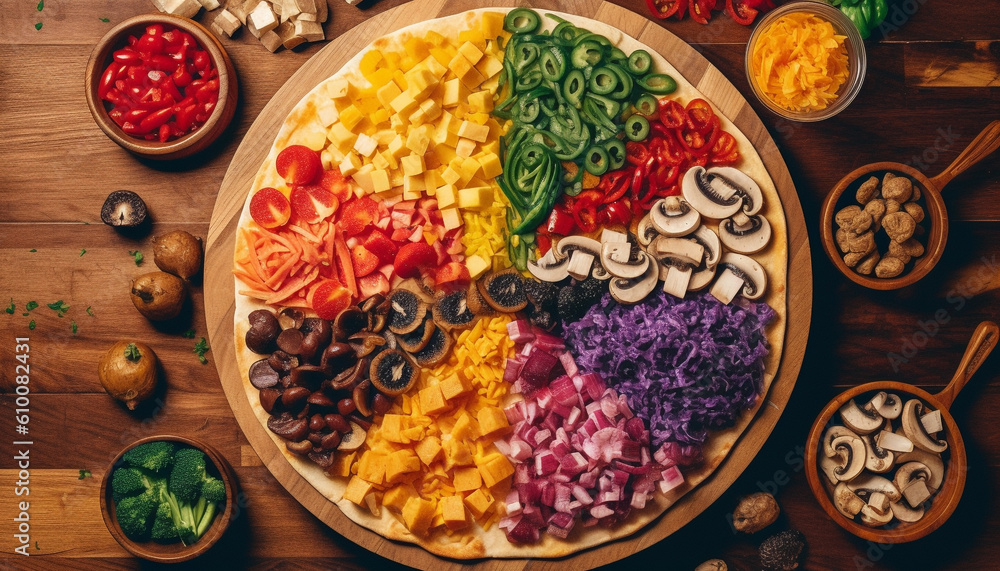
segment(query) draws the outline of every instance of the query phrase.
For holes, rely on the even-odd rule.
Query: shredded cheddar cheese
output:
[[[845,44],[846,36],[837,35],[831,23],[817,16],[804,13],[791,13],[777,19],[762,32],[753,47],[751,58],[753,81],[776,105],[792,111],[814,111],[824,109],[838,97],[838,90],[847,81],[849,74],[848,56]]]
[[[473,520],[487,530],[503,516],[502,501],[508,490],[515,467],[491,443],[510,429],[501,402],[509,387],[502,376],[506,359],[513,356],[514,344],[507,335],[508,315],[479,319],[474,327],[459,334],[449,359],[435,369],[422,369],[416,385],[369,429],[366,441],[350,469],[351,477],[344,497],[363,507],[386,506],[411,532],[422,535],[441,527],[448,533],[467,527]]]

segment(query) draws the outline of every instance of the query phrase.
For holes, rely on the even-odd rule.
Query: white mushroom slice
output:
[[[696,241],[686,238],[660,236],[655,239],[650,247],[656,260],[660,266],[659,275],[664,281],[663,291],[682,299],[688,290],[693,270],[701,264],[705,253],[705,248]]]
[[[943,423],[941,414],[939,410],[935,410],[920,417],[921,424],[927,433],[932,435],[943,430]]]
[[[639,257],[645,260],[646,270],[640,277],[631,279],[617,278],[612,278],[609,283],[609,291],[613,298],[620,303],[627,304],[637,303],[649,295],[655,289],[658,279],[658,268],[654,260],[645,252],[640,251]]]
[[[551,282],[558,282],[568,277],[569,258],[558,259],[555,250],[550,248],[549,251],[535,262],[528,262],[527,266],[528,270],[533,276],[542,281]]]
[[[911,508],[904,502],[900,501],[890,503],[890,508],[894,517],[902,522],[912,523],[920,520],[924,514],[924,510],[923,506],[916,508]]]
[[[872,398],[864,407],[866,410],[873,411],[877,411],[880,406],[884,403],[888,395],[885,391],[879,391]]]
[[[567,273],[575,279],[583,281],[590,275],[595,257],[591,252],[584,250],[577,250],[572,252],[569,258],[569,263],[567,267]]]
[[[937,440],[927,432],[920,420],[923,410],[923,403],[918,399],[911,399],[905,403],[901,417],[901,422],[904,433],[913,443],[915,447],[931,452],[938,453],[944,452],[948,446],[946,440]]]
[[[628,243],[628,238],[627,234],[606,228],[602,230],[600,242],[603,244],[610,243]]]
[[[636,230],[638,243],[644,248],[650,245],[653,240],[659,235],[659,232],[653,227],[650,214],[647,213],[639,222]]]
[[[639,277],[647,271],[648,256],[632,256],[632,245],[626,242],[624,243],[604,243],[602,248],[600,261],[606,271],[615,277],[630,279]]]
[[[739,294],[749,300],[756,300],[763,296],[766,288],[767,280],[763,267],[753,259],[741,254],[728,252],[723,254],[717,267],[718,276],[710,291],[713,296],[723,303],[728,304]]]
[[[626,264],[631,256],[631,245],[627,242],[602,242],[601,256],[602,262],[606,260]],[[629,276],[618,276],[621,277],[631,277]]]
[[[890,510],[890,502],[887,496],[880,492],[874,492],[869,499],[868,504],[873,510],[879,514],[887,514]]]
[[[592,254],[595,258],[600,257],[601,251],[601,243],[596,240],[582,236],[568,236],[559,240],[554,247],[555,255],[558,259],[569,257],[574,251],[583,250]]]
[[[862,472],[866,465],[866,446],[863,440],[859,437],[853,434],[849,436],[842,436],[835,439],[832,444],[834,449],[840,451],[845,461],[844,465],[835,470],[835,475],[839,481],[850,481],[858,477]]]
[[[880,447],[876,444],[872,436],[868,435],[863,438],[866,450],[866,455],[865,468],[876,473],[884,473],[889,471],[893,468],[895,459],[895,453]]]
[[[945,473],[945,468],[943,460],[940,455],[922,450],[918,448],[914,448],[911,452],[903,453],[897,456],[897,464],[902,465],[906,463],[917,462],[927,467],[930,473],[927,483],[930,490],[935,491],[941,487]]]
[[[825,456],[832,457],[842,453],[834,447],[833,442],[837,439],[843,437],[859,437],[846,427],[839,425],[835,425],[827,429],[824,434],[822,443]]]
[[[684,236],[692,232],[700,225],[701,214],[686,201],[678,196],[671,196],[656,201],[652,205],[649,214],[652,226],[662,235],[672,237]]]
[[[696,241],[704,247],[705,254],[701,264],[695,269],[688,286],[688,291],[697,291],[706,288],[715,276],[717,266],[722,254],[722,247],[718,235],[709,227],[702,225],[693,233],[685,238]]]
[[[853,519],[863,508],[867,504],[861,498],[850,489],[846,483],[841,482],[836,485],[833,495],[833,502],[838,511],[846,517]]]
[[[747,224],[748,218],[759,213],[763,205],[763,195],[759,186],[751,177],[736,168],[722,166],[724,167],[712,167],[707,170],[707,178],[712,187],[720,194],[725,194],[733,188],[741,201],[741,210],[734,215],[734,220],[738,225],[743,226]]]
[[[864,525],[871,527],[880,527],[888,524],[892,520],[893,516],[891,510],[884,513],[877,512],[870,504],[865,504],[860,511],[861,521]]]
[[[865,497],[869,497],[876,492],[880,492],[887,496],[892,503],[902,498],[901,492],[895,486],[893,482],[882,476],[872,474],[864,473],[847,483],[849,489],[855,492],[860,496]]]
[[[881,448],[899,453],[905,453],[913,450],[913,445],[911,441],[904,436],[896,434],[887,430],[883,430],[876,434],[875,440],[876,444]]]
[[[593,268],[591,273],[591,277],[598,280],[604,281],[609,279],[613,276],[607,272],[601,264],[595,264]]]
[[[820,470],[827,478],[831,484],[837,484],[840,480],[837,476],[837,471],[846,465],[844,455],[835,455],[831,457],[825,455],[821,457],[819,462]]]
[[[897,488],[902,491],[914,481],[917,480],[929,481],[932,475],[929,466],[917,461],[912,461],[901,464],[894,475],[893,482]]]
[[[738,225],[733,218],[722,221],[719,226],[719,235],[723,244],[732,251],[744,254],[753,254],[765,249],[771,237],[771,229],[770,225],[765,217],[756,215],[748,218],[746,224]]]
[[[902,493],[906,501],[910,506],[915,508],[923,504],[928,499],[931,497],[931,493],[927,487],[925,481],[921,480],[916,480],[909,483]]]
[[[887,419],[893,420],[899,417],[902,411],[902,402],[898,395],[891,393],[887,393],[883,401],[877,408],[880,415]]]
[[[718,188],[711,183],[706,168],[699,166],[692,166],[686,173],[681,184],[683,196],[688,203],[704,217],[720,220],[728,218],[741,210],[743,203],[741,196],[736,193],[738,189],[720,183]]]
[[[845,425],[857,434],[862,435],[869,434],[881,428],[883,424],[883,418],[876,412],[863,409],[857,406],[856,402],[853,399],[842,405],[839,411],[841,418]]]

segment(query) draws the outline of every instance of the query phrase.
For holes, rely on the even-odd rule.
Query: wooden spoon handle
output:
[[[945,170],[930,180],[940,191],[954,178],[996,150],[1000,145],[1000,120],[994,120],[973,140]]]
[[[953,377],[947,386],[935,396],[946,409],[950,407],[958,394],[967,383],[996,346],[1000,337],[1000,329],[997,324],[991,321],[984,321],[978,325],[972,336],[960,363]]]

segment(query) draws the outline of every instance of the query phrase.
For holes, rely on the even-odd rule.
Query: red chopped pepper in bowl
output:
[[[147,158],[168,159],[188,156],[205,148],[226,128],[234,113],[236,101],[236,80],[232,64],[218,40],[200,25],[188,19],[159,14],[151,14],[130,19],[117,26],[102,39],[92,54],[87,73],[87,98],[95,121],[110,138],[127,150]]]

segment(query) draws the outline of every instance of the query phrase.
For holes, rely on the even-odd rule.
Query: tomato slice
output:
[[[324,172],[318,184],[330,192],[342,203],[350,199],[353,194],[352,190],[346,179],[338,168]]]
[[[351,294],[338,280],[330,278],[323,280],[312,290],[310,304],[320,318],[328,320],[333,320],[345,309],[351,304]]]
[[[659,100],[659,114],[660,122],[668,129],[678,129],[685,126],[686,116],[684,107],[674,100],[664,98]]]
[[[322,169],[322,163],[319,153],[302,145],[292,145],[282,150],[277,156],[275,166],[279,175],[290,185],[308,185],[313,183],[318,179]],[[206,100],[212,88],[212,82],[217,80],[211,80],[198,90],[196,97],[201,101],[204,96]],[[218,87],[216,82],[216,92]]]
[[[665,19],[676,14],[681,6],[686,4],[686,0],[646,0],[646,4],[652,15],[658,19]]]
[[[302,187],[294,187],[291,192],[290,199],[292,211],[296,218],[308,223],[316,223],[332,215],[339,208],[339,200],[329,191],[317,185],[311,185]]]
[[[685,126],[687,129],[697,131],[703,134],[706,133],[711,126],[711,120],[715,113],[708,102],[703,99],[698,98],[690,101],[685,109]]]
[[[626,160],[631,164],[636,165],[643,164],[649,159],[649,152],[645,144],[628,140],[625,144],[626,146]]]
[[[291,207],[287,198],[279,191],[270,187],[266,187],[257,191],[250,200],[250,213],[253,220],[263,228],[272,229],[284,225],[289,220],[291,213]]]
[[[748,26],[752,24],[758,14],[758,10],[753,8],[743,0],[726,0],[725,12],[735,21],[741,25]]]
[[[370,274],[376,270],[380,264],[379,258],[362,244],[357,244],[351,251],[351,256],[352,264],[356,278],[364,277]]]
[[[341,210],[340,227],[345,236],[350,237],[361,233],[376,220],[378,213],[378,204],[370,198],[366,196],[346,202]]]
[[[692,19],[699,23],[707,25],[708,21],[711,17],[711,12],[715,6],[716,0],[689,0],[689,9]]]
[[[396,275],[402,278],[413,277],[417,275],[419,270],[433,265],[437,260],[437,255],[432,247],[425,242],[412,242],[405,244],[399,249],[394,262],[394,271]]]

